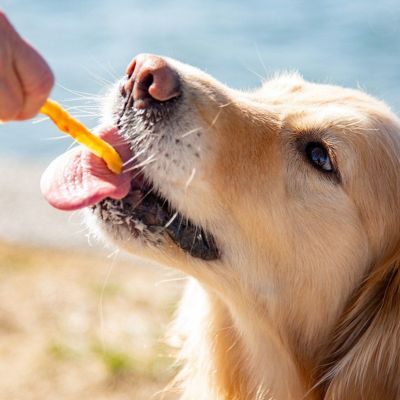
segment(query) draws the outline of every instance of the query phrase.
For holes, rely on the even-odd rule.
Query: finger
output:
[[[18,43],[14,53],[14,62],[16,73],[22,86],[24,101],[22,110],[16,119],[29,119],[36,115],[43,104],[49,95],[54,83],[54,76],[49,66],[39,53],[30,45],[22,39]]]
[[[5,121],[15,120],[22,111],[24,103],[24,97],[20,83],[18,78],[11,67],[10,71],[4,74],[2,73],[0,77],[0,120]]]

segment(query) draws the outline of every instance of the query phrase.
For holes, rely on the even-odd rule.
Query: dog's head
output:
[[[366,392],[380,380],[371,378],[367,385],[357,370],[362,362],[367,363],[370,377],[377,376],[386,361],[399,368],[398,355],[392,352],[399,339],[400,309],[398,290],[400,167],[400,123],[384,104],[358,91],[334,86],[309,83],[297,75],[283,75],[267,81],[257,91],[243,92],[230,89],[198,70],[170,59],[141,54],[128,68],[128,73],[109,94],[105,107],[106,121],[117,127],[122,144],[130,188],[116,199],[106,198],[93,204],[89,212],[90,223],[119,245],[135,253],[181,270],[195,277],[220,296],[246,320],[249,304],[261,318],[267,318],[278,331],[287,336],[291,346],[300,348],[301,357],[316,358],[320,352],[329,356],[328,366],[321,373],[328,392],[340,391],[335,379],[342,376],[361,384]],[[331,348],[322,346],[334,329],[337,334]],[[393,387],[394,382],[381,383],[381,389]],[[375,348],[366,348],[373,340]],[[351,398],[342,394],[337,398]]]

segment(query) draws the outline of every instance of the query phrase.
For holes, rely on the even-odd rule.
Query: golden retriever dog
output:
[[[400,398],[400,122],[385,104],[357,90],[306,82],[297,74],[282,75],[265,82],[258,90],[244,92],[230,89],[200,70],[165,57],[143,54],[133,59],[124,78],[111,90],[104,107],[106,127],[99,134],[116,147],[126,165],[121,176],[108,171],[103,161],[82,149],[73,150],[54,161],[43,176],[41,189],[50,203],[59,208],[69,210],[85,208],[88,222],[95,232],[130,252],[183,272],[192,278],[185,292],[175,326],[181,345],[182,370],[172,385],[180,388],[179,398],[183,400],[321,400],[394,400]]]

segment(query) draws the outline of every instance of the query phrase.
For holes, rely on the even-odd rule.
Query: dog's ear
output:
[[[400,399],[400,249],[398,245],[390,256],[376,266],[355,295],[343,315],[330,341],[322,354],[329,354],[322,362],[317,384],[322,390],[324,400],[374,400],[378,399],[393,400]]]

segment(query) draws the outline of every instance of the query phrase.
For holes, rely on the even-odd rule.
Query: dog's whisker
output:
[[[104,66],[109,73],[112,78],[116,80],[118,80],[120,79],[120,75],[119,74],[114,68],[109,59],[106,66]]]
[[[143,149],[134,154],[134,156],[133,156],[123,163],[123,165],[124,167],[128,165],[129,164],[134,161],[144,153],[145,153],[147,149]]]
[[[177,210],[165,225],[164,224],[163,230],[164,230],[169,227],[176,218],[178,216],[178,212]]]
[[[164,284],[175,282],[187,281],[188,279],[189,278],[182,276],[184,277],[179,277],[167,279],[164,279],[156,282],[154,285],[156,287],[160,286]]]
[[[264,81],[266,80],[266,76],[268,76],[268,74],[269,74],[266,66],[262,57],[258,46],[256,42],[255,47],[256,45],[256,51],[258,58],[265,73],[265,76],[262,81]]]
[[[66,91],[69,92],[74,95],[78,96],[79,99],[86,98],[91,99],[95,98],[96,99],[102,99],[103,97],[103,96],[96,94],[70,89],[66,87],[59,83],[56,83],[57,86]]]
[[[63,135],[61,136],[61,135],[59,136],[43,138],[38,139],[44,141],[53,141],[69,139],[71,138],[67,135]]]
[[[265,82],[266,78],[257,72],[253,70],[247,66],[242,63],[243,66],[246,70],[254,75],[260,79],[261,83]]]
[[[114,81],[116,81],[120,79],[118,75],[113,70],[109,61],[108,62],[106,67],[105,63],[100,60],[96,59],[92,54],[91,58],[93,59],[94,63],[94,65],[99,66],[104,72],[108,74],[113,81],[110,81],[111,85]]]
[[[156,155],[157,154],[152,154],[149,156],[143,161],[137,164],[136,164],[132,167],[125,170],[124,171],[124,172],[128,172],[133,170],[142,168],[147,165],[156,161],[157,160]]]
[[[94,80],[96,82],[102,85],[102,87],[105,86],[111,86],[115,83],[103,77],[86,67],[83,68],[87,71],[87,72]]]
[[[193,180],[195,176],[196,172],[196,168],[193,168],[191,174],[185,184],[185,189],[186,191]]]
[[[156,161],[156,159],[152,158],[151,159],[151,156],[142,162],[138,164],[135,164],[134,166],[127,169],[124,169],[123,173],[126,173],[135,170],[139,169],[143,169],[143,167]]]
[[[221,107],[219,111],[218,111],[211,124],[211,127],[213,127],[216,123],[222,112],[222,108]]]
[[[32,122],[32,124],[37,124],[45,122],[46,121],[51,119],[48,117],[39,117],[35,118]]]
[[[143,167],[153,163],[157,161],[157,158],[155,158],[152,156],[149,157],[149,158],[138,164],[137,165],[138,168],[143,168]]]
[[[73,234],[74,236],[81,235],[86,232],[89,232],[89,227],[85,227],[80,229],[79,229],[74,232]]]
[[[225,108],[229,106],[234,102],[230,101],[229,102],[222,104],[221,104],[217,107],[221,108]]]
[[[178,232],[181,230],[182,224],[184,218],[182,214],[178,225]]]
[[[153,188],[150,188],[140,199],[140,200],[133,205],[132,208],[135,209],[140,205],[141,205],[146,198],[152,193],[153,193]]]
[[[100,104],[103,99],[103,96],[91,95],[86,95],[88,96],[82,95],[81,95],[78,97],[66,98],[62,100],[63,103],[78,102],[83,102],[87,104],[97,103]]]
[[[66,151],[68,151],[75,147],[79,146],[79,143],[74,140],[70,143],[70,144],[66,149]]]
[[[128,139],[123,138],[121,137],[120,139],[115,142],[113,142],[113,146],[116,147],[120,146],[124,146],[128,144],[131,144],[131,141]]]
[[[198,226],[196,224],[195,228],[195,232],[193,236],[192,244],[191,245],[190,252],[192,252],[195,245],[195,243],[197,239]]]
[[[85,118],[100,118],[101,116],[101,114],[89,113],[83,113],[79,114],[71,113],[71,116],[76,119]]]
[[[199,132],[202,129],[200,128],[196,128],[192,129],[185,133],[180,136],[182,138],[184,138],[195,133]]]
[[[98,110],[99,110],[99,106],[97,105],[92,105],[86,104],[88,105],[78,105],[65,107],[65,109],[69,112],[73,110],[88,111],[86,110],[92,111],[93,109]]]

